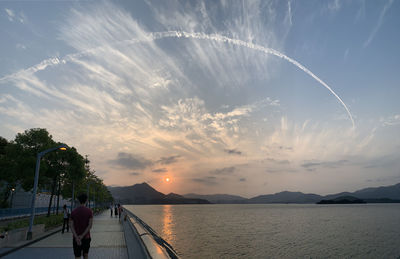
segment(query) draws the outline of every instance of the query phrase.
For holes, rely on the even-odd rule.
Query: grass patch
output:
[[[62,213],[58,215],[50,215],[50,218],[45,215],[43,215],[35,216],[34,223],[34,225],[43,224],[45,225],[45,230],[49,229],[56,226],[62,225],[63,221],[63,213]],[[24,218],[26,219],[19,219],[11,222],[6,225],[2,226],[0,226],[0,233],[1,233],[15,229],[21,228],[30,226],[29,225],[29,218]],[[95,215],[105,210],[104,208],[95,208],[93,209],[92,210]]]
[[[61,225],[63,222],[63,214],[58,214],[60,215],[50,215],[50,218],[45,215],[35,216],[34,223],[34,225],[43,224],[45,225],[45,230],[49,229],[50,228]],[[24,218],[26,219],[22,219],[16,220],[7,224],[8,225],[2,226],[0,228],[0,232],[4,232],[9,231],[15,229],[27,227],[29,226],[29,218]]]

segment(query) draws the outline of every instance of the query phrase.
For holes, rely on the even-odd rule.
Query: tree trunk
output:
[[[51,195],[48,208],[47,217],[50,217],[51,208],[52,204],[53,197],[54,195],[57,182],[57,177],[56,175],[53,179],[51,194]]]
[[[8,185],[7,186],[4,190],[3,195],[3,200],[1,201],[0,208],[4,207],[4,208],[9,206],[8,201],[8,200],[10,196],[10,192],[12,188]]]

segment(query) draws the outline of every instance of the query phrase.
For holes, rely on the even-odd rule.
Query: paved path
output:
[[[106,211],[94,218],[93,226],[91,230],[91,246],[89,252],[89,258],[128,258],[128,250],[127,248],[123,225],[119,223],[118,218],[110,217],[109,211]],[[4,257],[9,259],[14,258],[55,258],[59,259],[70,258],[74,258],[72,246],[72,234],[67,232],[63,234],[57,233],[51,236],[29,246],[21,249]],[[138,241],[133,233],[130,228],[124,227],[127,231],[128,242],[130,247],[139,247]],[[141,258],[142,251],[137,251],[138,255],[130,255],[131,258]]]

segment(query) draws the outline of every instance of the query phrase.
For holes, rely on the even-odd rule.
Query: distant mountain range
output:
[[[294,192],[285,191],[277,193],[266,195],[262,195],[249,199],[248,198],[248,203],[256,204],[263,203],[314,203],[320,200],[321,200],[322,196],[315,194],[305,194],[301,192]]]
[[[365,201],[352,196],[341,196],[334,199],[326,200],[324,199],[316,203],[319,204],[362,204],[367,202]]]
[[[315,194],[307,194],[300,192],[293,192],[285,191],[273,194],[263,195],[257,196],[249,199],[235,195],[223,194],[203,195],[191,193],[183,195],[171,193],[167,195],[157,191],[146,183],[132,185],[125,187],[108,187],[114,198],[122,204],[205,204],[209,203],[224,204],[254,204],[277,203],[298,203],[302,204],[309,203],[316,203],[322,200],[334,200],[341,197],[346,197],[350,196],[359,199],[361,199],[369,203],[381,203],[400,202],[400,183],[395,185],[389,186],[369,188],[362,189],[354,192],[345,192],[323,196]]]
[[[210,201],[211,203],[222,204],[233,204],[244,203],[249,199],[240,196],[234,195],[224,194],[204,195],[203,195],[191,193],[183,195],[184,197],[189,198],[204,199]]]

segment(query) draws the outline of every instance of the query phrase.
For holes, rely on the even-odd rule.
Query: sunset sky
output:
[[[46,128],[56,140],[76,147],[80,153],[89,155],[92,167],[107,185],[123,186],[147,182],[163,193],[230,193],[248,197],[287,190],[325,194],[400,183],[400,1],[169,1],[0,1],[0,135],[10,140],[18,133],[30,128]]]

